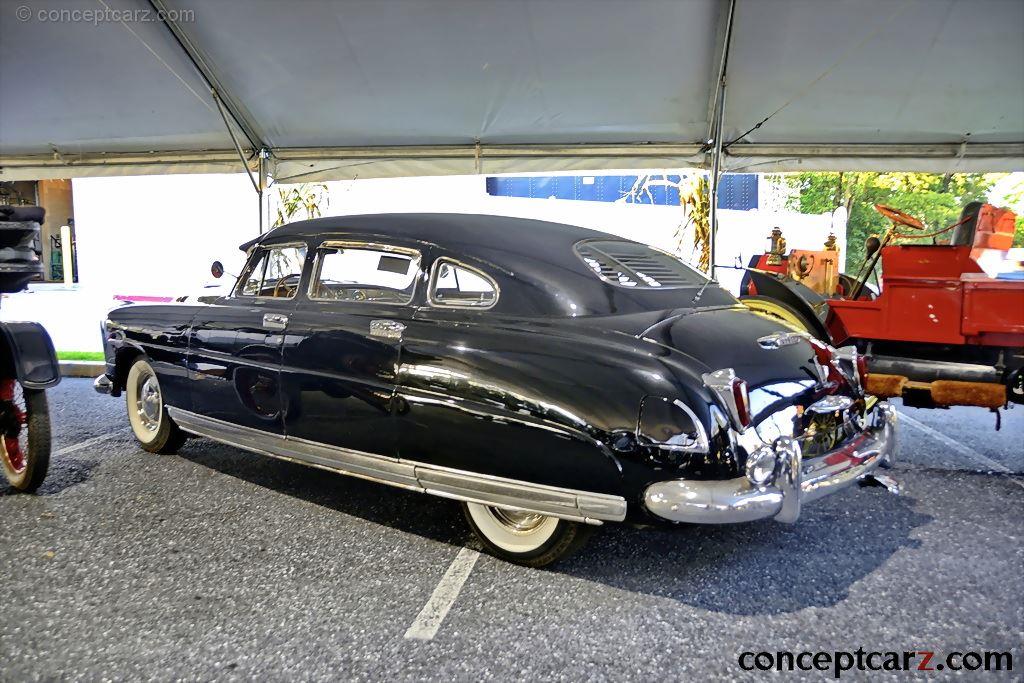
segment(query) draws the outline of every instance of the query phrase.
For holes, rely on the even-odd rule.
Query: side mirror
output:
[[[881,247],[881,241],[877,236],[873,235],[866,239],[865,244],[865,251],[868,258],[872,257]]]
[[[224,269],[223,264],[219,261],[214,261],[211,265],[210,271],[212,276],[216,279],[221,278],[224,274]]]

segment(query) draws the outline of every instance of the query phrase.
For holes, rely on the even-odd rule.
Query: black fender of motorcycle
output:
[[[0,369],[5,377],[15,377],[23,387],[31,389],[45,389],[57,385],[61,378],[59,364],[51,338],[42,325],[32,322],[0,322]]]
[[[817,311],[827,312],[827,299],[804,285],[789,279],[780,279],[776,274],[748,268],[747,273],[754,284],[759,295],[774,299],[786,305],[803,319],[810,332],[820,340],[831,343],[831,337],[826,326],[819,317]]]

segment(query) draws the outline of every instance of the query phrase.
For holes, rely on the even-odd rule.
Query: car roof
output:
[[[598,238],[621,239],[608,234],[572,225],[532,219],[480,214],[432,213],[386,213],[329,217],[295,222],[273,229],[259,239],[242,245],[246,250],[257,242],[274,241],[288,237],[356,234],[365,235],[370,234],[432,243],[444,249],[472,256],[478,250],[535,256],[539,251],[563,254],[567,259],[573,258],[570,247],[582,240]]]
[[[614,286],[598,277],[572,247],[584,240],[607,240],[635,244],[641,243],[581,227],[540,220],[492,215],[443,213],[391,213],[329,217],[295,222],[276,228],[241,247],[246,250],[258,244],[338,237],[435,245],[442,254],[487,265],[487,274],[498,283],[502,292],[494,311],[523,315],[549,315],[574,316],[674,308],[683,304],[677,290],[658,291]]]

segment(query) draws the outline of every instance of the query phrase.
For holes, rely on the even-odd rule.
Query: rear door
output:
[[[298,304],[290,315],[283,353],[282,387],[287,399],[286,436],[365,453],[392,456],[396,453],[393,409],[400,340],[411,315],[413,298],[422,279],[420,250],[392,244],[347,239],[322,242],[311,257],[311,275]]]
[[[282,434],[285,403],[280,384],[280,370],[285,330],[295,305],[307,254],[306,244],[302,241],[259,247],[251,256],[233,293],[200,310],[194,320],[190,338],[188,362],[192,391],[192,410],[201,415],[276,434]]]

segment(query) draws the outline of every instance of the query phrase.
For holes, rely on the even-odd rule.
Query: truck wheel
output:
[[[597,527],[533,513],[509,510],[481,504],[464,502],[463,509],[468,523],[490,554],[513,563],[535,568],[542,567],[569,556],[581,548]]]
[[[813,334],[813,328],[803,319],[802,315],[790,306],[773,298],[760,295],[745,295],[738,298],[742,303],[753,312],[785,323],[799,331],[806,332]]]
[[[0,438],[0,461],[5,477],[13,488],[26,492],[35,491],[42,483],[47,473],[50,458],[51,438],[48,405],[44,390],[23,389],[14,381],[13,398],[5,402],[5,413],[10,410],[10,415],[4,414],[3,434]]]
[[[128,417],[134,436],[144,450],[154,453],[167,454],[174,453],[184,443],[186,436],[169,416],[163,401],[157,375],[147,359],[139,358],[134,362],[129,371],[126,383],[126,402]]]

